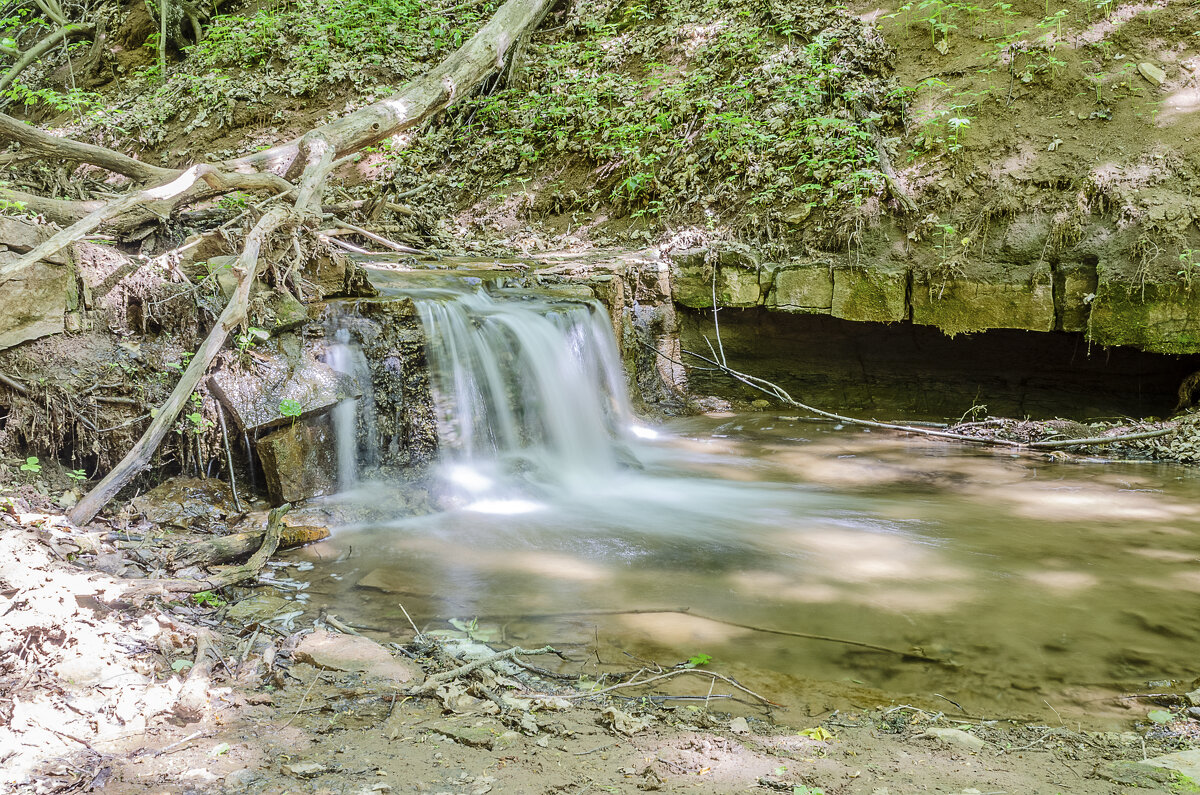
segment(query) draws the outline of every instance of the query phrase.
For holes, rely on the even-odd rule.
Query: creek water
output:
[[[574,649],[577,658],[632,669],[651,659],[668,666],[701,653],[751,687],[808,715],[839,707],[908,702],[972,716],[1015,716],[1107,728],[1144,714],[1147,704],[1121,696],[1188,684],[1195,676],[1200,619],[1200,483],[1189,469],[1172,465],[1064,463],[765,413],[678,419],[651,427],[632,419],[603,309],[596,305],[438,293],[417,295],[426,326],[445,451],[433,490],[443,510],[416,517],[379,509],[400,486],[368,481],[342,497],[343,505],[372,505],[372,518],[339,529],[331,540],[295,554],[323,561],[310,575],[310,599],[350,622],[396,631],[408,625],[399,603],[425,628],[445,628],[453,618],[483,639]]]

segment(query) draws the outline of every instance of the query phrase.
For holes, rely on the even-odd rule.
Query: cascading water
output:
[[[612,474],[632,456],[625,443],[633,418],[607,312],[597,302],[555,302],[529,296],[516,300],[497,300],[487,294],[426,291],[414,295],[427,338],[426,352],[433,378],[446,478],[477,508],[500,511],[521,509],[531,489],[544,486],[572,491]]]
[[[335,333],[335,343],[329,346],[328,359],[329,366],[353,379],[362,397],[342,400],[332,410],[338,472],[338,487],[343,491],[352,488],[359,482],[359,461],[369,466],[374,464],[377,457],[375,406],[369,365],[361,350],[353,343],[347,328],[338,328]],[[364,433],[359,433],[360,422]]]

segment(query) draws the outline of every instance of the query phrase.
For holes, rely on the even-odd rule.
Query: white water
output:
[[[442,450],[442,473],[468,509],[492,513],[521,513],[537,508],[536,496],[546,488],[576,494],[614,476],[622,465],[635,462],[628,445],[633,418],[608,315],[598,302],[551,302],[531,297],[497,300],[487,294],[426,291],[414,296],[425,330]]]
[[[338,329],[335,335],[336,343],[330,346],[328,364],[335,370],[353,378],[362,398],[349,398],[341,401],[333,408],[332,415],[336,445],[339,489],[344,491],[357,485],[359,478],[359,461],[361,456],[368,465],[375,463],[376,451],[373,390],[369,366],[361,350],[351,340],[347,329]],[[360,435],[358,431],[361,418],[365,432]],[[360,452],[360,438],[367,442]]]

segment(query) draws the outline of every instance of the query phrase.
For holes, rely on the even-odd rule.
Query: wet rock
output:
[[[352,377],[336,371],[319,359],[319,351],[315,345],[302,345],[295,335],[285,334],[255,345],[244,355],[229,358],[208,381],[212,391],[230,411],[242,430],[256,430],[293,423],[296,419],[310,417],[324,412],[342,400],[359,397],[361,393]]]
[[[412,593],[412,588],[409,578],[393,570],[380,568],[371,571],[356,582],[358,588],[381,591],[385,593]]]
[[[443,721],[429,725],[430,729],[449,738],[455,742],[465,746],[492,750],[498,737],[502,730],[498,727],[483,726],[469,726],[449,721]]]
[[[1162,85],[1166,80],[1166,74],[1164,70],[1154,64],[1147,62],[1140,62],[1137,67],[1140,74],[1149,82],[1157,87]]]
[[[295,659],[329,670],[362,673],[374,678],[385,679],[398,683],[408,682],[416,678],[418,671],[408,663],[395,658],[384,648],[370,639],[359,636],[335,634],[324,630],[318,630],[304,637],[294,651]]]
[[[895,322],[907,319],[908,313],[907,290],[908,273],[906,269],[886,270],[881,267],[866,269],[839,268],[834,271],[831,310],[833,316],[847,320],[873,322]]]
[[[152,523],[170,525],[186,529],[207,526],[235,513],[232,491],[226,482],[208,478],[187,478],[182,477],[169,480],[131,501],[131,508]]]
[[[958,729],[939,727],[929,727],[922,736],[938,740],[949,745],[955,745],[973,751],[979,751],[986,747],[987,743],[981,739]]]
[[[1184,694],[1184,698],[1187,702],[1187,703],[1193,707],[1200,707],[1200,689],[1197,689]]]
[[[258,440],[256,447],[261,461],[263,477],[273,504],[294,502],[335,493],[337,489],[337,463],[336,444],[332,430],[326,418],[298,421],[284,429],[276,431]]]
[[[704,248],[682,250],[671,254],[669,267],[670,277],[671,297],[676,303],[693,308],[707,308],[712,306],[712,281],[715,267],[706,262],[707,252]]]
[[[317,300],[333,297],[373,297],[379,293],[370,284],[363,269],[342,254],[325,252],[307,260],[303,275],[305,279],[316,291],[317,295],[304,298]]]
[[[976,332],[995,328],[1007,328],[1034,331],[1051,331],[1056,323],[1051,274],[1048,263],[1041,262],[1024,267],[1003,263],[976,263],[953,275],[935,270],[914,272],[911,296],[913,323],[936,326],[948,335]]]
[[[278,616],[296,609],[296,604],[281,597],[265,594],[257,594],[226,607],[223,614],[226,619],[239,624],[250,624],[266,622]]]
[[[1142,764],[1152,767],[1176,771],[1193,780],[1200,782],[1200,750],[1186,750],[1145,760]]]

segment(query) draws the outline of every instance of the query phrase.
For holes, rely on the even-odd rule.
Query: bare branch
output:
[[[17,61],[0,79],[0,91],[6,89],[16,78],[22,72],[60,42],[73,37],[89,35],[94,31],[94,26],[86,24],[70,24],[59,28],[43,38],[27,51],[20,55]]]
[[[55,136],[33,126],[24,123],[6,114],[0,113],[0,140],[13,140],[25,147],[43,154],[69,160],[93,164],[142,182],[172,179],[179,175],[181,171],[151,165],[110,149]]]

